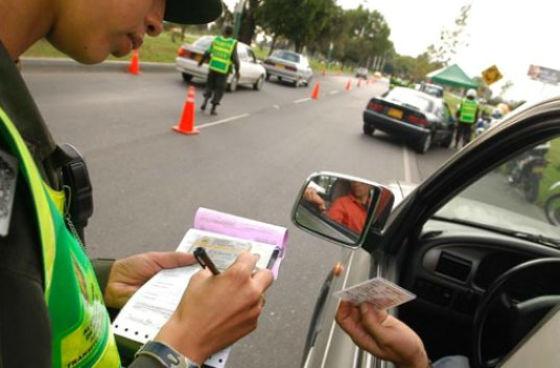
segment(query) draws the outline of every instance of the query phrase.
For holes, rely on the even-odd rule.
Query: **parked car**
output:
[[[419,334],[432,361],[444,356],[460,354],[468,357],[472,367],[557,367],[560,289],[560,227],[549,224],[541,204],[525,202],[522,194],[507,185],[507,167],[539,145],[550,143],[551,151],[560,146],[560,97],[512,113],[501,123],[461,150],[418,187],[397,182],[386,185],[333,173],[314,174],[305,182],[295,203],[291,218],[297,226],[312,234],[349,249],[327,275],[319,293],[309,328],[301,366],[307,368],[372,367],[394,367],[363,351],[336,325],[334,318],[339,301],[332,293],[375,277],[383,277],[414,293],[416,299],[390,311]],[[355,236],[349,236],[321,218],[318,213],[307,209],[304,195],[312,182],[329,194],[330,186],[323,183],[334,183],[340,180],[359,181],[370,186],[370,198],[364,229]],[[559,166],[560,156],[551,154],[552,167]],[[550,320],[556,322],[550,330]]]
[[[275,77],[280,81],[286,81],[291,83],[296,87],[303,85],[308,87],[313,77],[313,72],[307,58],[300,54],[286,50],[276,50],[267,58],[265,60],[263,64],[266,70],[266,77],[267,81],[271,76]]]
[[[377,129],[402,138],[409,142],[418,153],[426,153],[432,145],[437,143],[444,147],[449,147],[452,141],[455,124],[455,120],[452,115],[448,106],[443,100],[413,89],[401,87],[395,87],[381,97],[375,97],[370,100],[363,114],[363,133],[370,136]]]
[[[209,48],[214,37],[212,36],[202,36],[192,44],[185,44],[180,47],[176,59],[176,68],[180,71],[185,82],[189,82],[194,78],[206,80],[208,73],[208,62],[199,67],[198,63]],[[238,42],[237,47],[237,51],[240,64],[240,79],[237,80],[234,73],[230,73],[227,82],[227,90],[231,92],[236,90],[238,85],[246,85],[251,86],[256,90],[260,90],[263,86],[266,73],[264,68],[257,60],[254,53],[250,47],[242,42]]]
[[[443,87],[438,85],[426,83],[421,83],[420,86],[419,90],[423,92],[439,98],[443,98],[444,91]]]
[[[356,69],[355,76],[357,78],[359,78],[367,80],[369,76],[369,72],[367,68],[365,68],[361,67],[361,68]]]

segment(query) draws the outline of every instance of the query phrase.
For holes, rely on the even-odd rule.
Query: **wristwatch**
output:
[[[197,364],[192,362],[187,358],[169,346],[161,342],[151,340],[144,344],[136,354],[135,356],[146,355],[159,362],[164,368],[202,368]]]

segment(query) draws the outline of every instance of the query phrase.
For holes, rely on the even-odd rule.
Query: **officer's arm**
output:
[[[116,259],[96,258],[90,260],[94,268],[95,273],[97,280],[99,286],[102,294],[104,294],[107,284],[112,266]]]
[[[239,73],[240,71],[240,64],[237,51],[237,47],[238,43],[236,42],[231,58],[231,60],[234,65],[236,73]]]

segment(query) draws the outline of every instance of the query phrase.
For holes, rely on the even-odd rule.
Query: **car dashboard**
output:
[[[472,322],[477,307],[486,289],[502,274],[517,265],[535,258],[560,256],[560,250],[490,231],[438,220],[430,220],[425,225],[418,240],[408,248],[407,254],[402,256],[400,279],[400,285],[410,290],[418,296],[416,300],[403,306],[399,310],[400,317],[418,332],[425,341],[432,358],[452,354],[470,355]],[[538,281],[530,279],[518,280],[511,291],[511,296],[519,300],[528,299],[550,289],[550,285],[558,281],[544,278]]]

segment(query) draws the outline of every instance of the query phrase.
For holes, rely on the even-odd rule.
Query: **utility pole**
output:
[[[234,15],[233,13],[234,23],[234,38],[238,38],[241,25],[242,14],[244,9],[245,0],[238,0],[238,1],[234,9]]]

